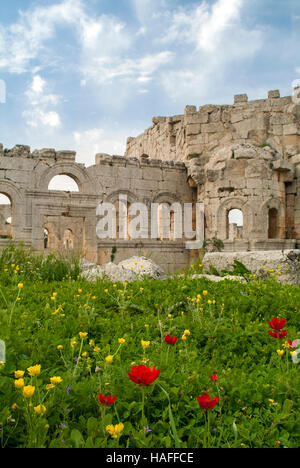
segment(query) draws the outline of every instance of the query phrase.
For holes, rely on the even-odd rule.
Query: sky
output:
[[[50,148],[76,150],[77,161],[89,166],[94,164],[96,152],[124,155],[127,137],[136,136],[152,125],[152,116],[165,116],[183,114],[185,105],[232,104],[234,94],[248,93],[249,99],[266,98],[268,90],[279,89],[282,96],[291,94],[295,82],[300,82],[300,0],[73,0],[0,0],[0,140],[7,149],[19,144],[29,145],[33,149]]]

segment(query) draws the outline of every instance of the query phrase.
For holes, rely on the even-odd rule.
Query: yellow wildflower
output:
[[[18,370],[14,372],[14,375],[16,379],[22,378],[23,377],[25,372],[20,370]]]
[[[190,330],[189,331],[188,329],[184,331],[184,335],[190,335],[190,333],[191,335]]]
[[[11,406],[12,410],[16,410],[18,407],[16,403],[15,403]]]
[[[118,341],[120,344],[124,344],[125,343],[125,339],[123,338],[119,338]]]
[[[39,405],[35,407],[34,406],[34,410],[37,414],[42,415],[46,412],[46,407],[43,405]]]
[[[147,341],[141,340],[141,344],[144,349],[150,346],[150,341]]]
[[[277,352],[278,355],[281,356],[284,354],[284,350],[282,350],[278,349]]]
[[[55,386],[52,384],[47,384],[46,387],[47,392],[48,391],[54,388]]]
[[[86,338],[88,334],[89,333],[83,332],[79,332],[79,337],[82,339]]]
[[[29,386],[24,386],[23,389],[23,396],[26,398],[28,398],[32,397],[35,391],[35,387],[34,386],[28,385]]]
[[[61,383],[62,381],[61,377],[57,376],[53,376],[55,377],[51,377],[50,380],[51,384],[55,385]]]
[[[105,359],[106,363],[107,363],[109,364],[113,362],[113,355],[108,355]]]
[[[124,428],[124,424],[122,423],[120,423],[116,425],[109,425],[106,427],[106,431],[113,437],[111,438],[118,439],[116,438],[120,435]]]
[[[19,283],[18,286],[19,289],[22,289],[24,285],[22,284],[24,283]]]
[[[206,290],[205,291],[204,289],[203,294],[205,297],[208,293],[208,291]]]
[[[100,350],[100,348],[99,347],[95,347],[94,350],[94,352],[99,352]]]
[[[40,374],[41,370],[41,365],[34,365],[36,366],[32,366],[27,369],[29,376],[33,377]]]
[[[20,389],[24,387],[24,379],[20,378],[16,380],[15,380],[14,384],[15,388]]]
[[[63,348],[63,346],[62,345],[58,345],[57,348],[58,350],[62,350]]]

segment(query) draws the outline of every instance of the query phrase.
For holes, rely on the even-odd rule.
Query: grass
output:
[[[11,247],[2,253],[0,260],[0,338],[6,344],[6,362],[0,365],[0,447],[61,448],[59,447],[190,448],[210,447],[223,448],[267,448],[280,447],[295,448],[299,446],[299,367],[292,361],[286,340],[299,338],[300,287],[281,285],[272,278],[263,281],[250,277],[245,284],[233,281],[211,282],[204,278],[192,279],[190,273],[162,281],[144,280],[126,284],[99,281],[92,284],[81,279],[78,262],[54,257],[47,261],[21,249]],[[147,387],[136,386],[128,375],[132,367],[140,364],[160,370],[159,377]],[[273,317],[286,318],[287,337],[281,341],[270,336],[268,321]],[[197,397],[205,394],[220,398],[212,410],[205,410],[198,405]],[[97,398],[99,394],[118,396],[112,406],[102,406]],[[17,389],[14,382],[23,378],[25,387],[35,387],[32,397],[23,397],[23,386]],[[168,334],[179,338],[175,345],[168,345],[163,338]],[[41,365],[35,376],[30,376],[27,369],[36,365]],[[120,424],[114,438],[106,428]],[[22,378],[14,372],[18,370],[25,373]],[[210,380],[213,374],[219,375],[216,381]],[[142,347],[141,340],[151,343]],[[59,376],[53,385],[49,380]]]

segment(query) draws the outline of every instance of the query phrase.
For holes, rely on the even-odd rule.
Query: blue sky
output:
[[[93,165],[96,152],[124,154],[127,136],[136,136],[151,125],[153,116],[183,114],[185,105],[232,104],[234,94],[246,92],[250,99],[265,98],[269,89],[280,89],[282,95],[291,95],[293,82],[300,79],[300,0],[294,0],[33,0],[0,0],[0,79],[6,83],[6,103],[0,103],[0,140],[6,148],[20,143],[30,145],[32,150],[45,147],[77,150],[77,162]]]

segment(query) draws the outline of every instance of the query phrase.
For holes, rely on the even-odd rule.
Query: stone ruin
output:
[[[200,202],[204,204],[205,226],[205,238],[222,240],[226,252],[285,250],[300,248],[300,89],[296,88],[293,96],[280,97],[279,91],[269,91],[267,99],[249,101],[246,94],[235,96],[233,105],[223,105],[187,106],[183,115],[168,117],[154,117],[152,126],[136,138],[128,138],[125,156],[96,155],[95,165],[89,167],[76,163],[76,152],[47,149],[31,151],[29,146],[18,145],[9,150],[0,145],[0,192],[9,198],[11,205],[2,205],[0,212],[0,247],[5,246],[11,239],[41,252],[62,251],[80,252],[88,261],[102,265],[112,261],[120,262],[135,255],[149,257],[166,271],[175,271],[185,267],[198,256],[198,251],[186,249],[186,239],[165,238],[159,234],[158,238],[121,239],[99,239],[96,234],[97,217],[96,210],[100,202],[112,202],[118,208],[119,194],[127,195],[128,205],[140,201],[150,208],[152,203],[169,205]],[[78,184],[78,192],[49,191],[49,183],[56,175],[68,175]]]

